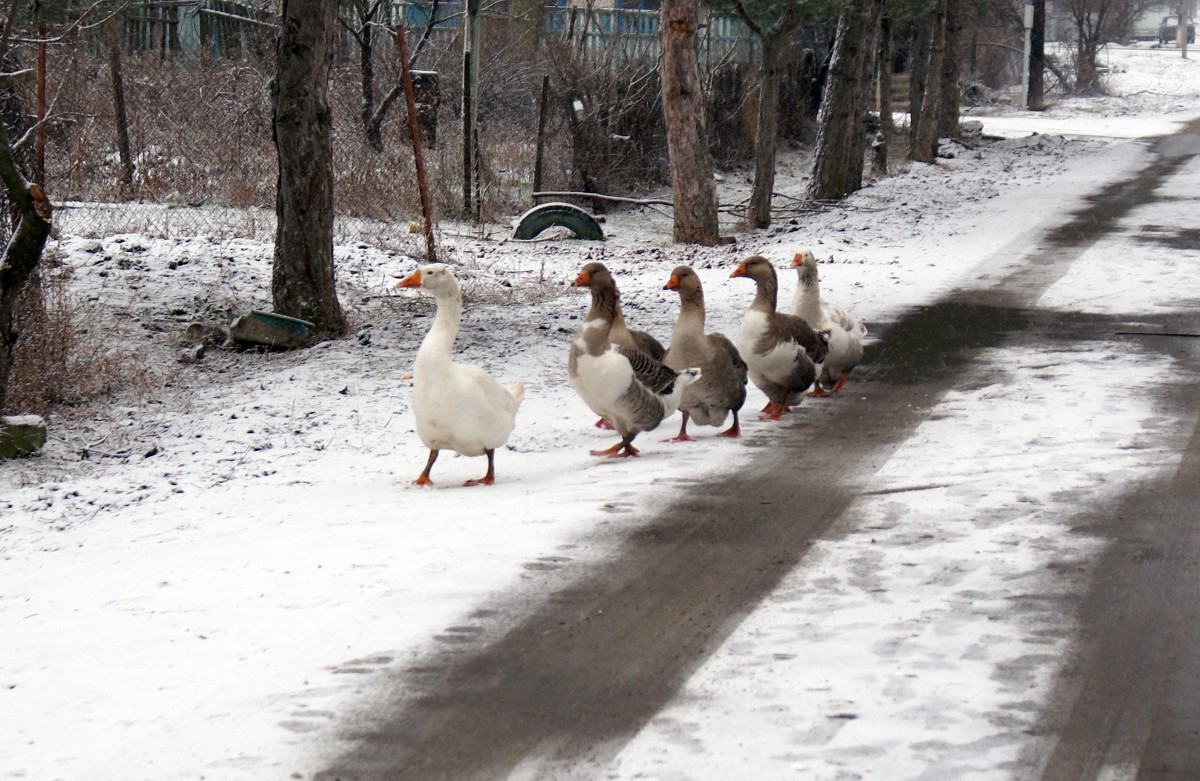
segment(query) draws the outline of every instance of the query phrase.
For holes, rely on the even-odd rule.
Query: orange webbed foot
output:
[[[595,428],[603,430],[614,430],[614,426],[607,420],[602,417],[596,421],[594,425]]]
[[[641,453],[631,445],[622,442],[604,450],[594,450],[590,451],[590,455],[601,457],[636,457]]]
[[[766,420],[780,420],[783,415],[791,410],[786,404],[777,404],[773,402],[767,405],[763,410],[762,418]]]

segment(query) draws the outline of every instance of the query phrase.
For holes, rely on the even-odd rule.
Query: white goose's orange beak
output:
[[[394,287],[399,288],[420,288],[422,280],[419,268],[407,277],[397,283]]]
[[[574,280],[573,286],[582,287],[590,285],[590,273],[587,271],[581,271]]]
[[[798,267],[803,265],[803,261],[804,257],[802,253],[796,253],[791,264],[792,267]]]
[[[663,289],[670,290],[677,290],[679,286],[679,281],[677,276],[672,274],[668,280]]]
[[[740,277],[746,276],[746,267],[745,262],[741,262],[730,275],[731,278]]]

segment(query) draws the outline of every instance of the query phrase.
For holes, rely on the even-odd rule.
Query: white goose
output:
[[[676,372],[640,350],[612,341],[612,332],[617,304],[616,286],[606,268],[601,263],[588,263],[574,280],[574,286],[588,286],[592,292],[592,306],[571,344],[568,357],[568,377],[571,385],[589,408],[612,424],[623,439],[606,450],[591,451],[596,456],[636,456],[640,453],[631,443],[638,433],[656,428],[663,419],[677,409],[685,389],[702,375],[698,367]]]
[[[840,392],[849,374],[862,359],[864,352],[863,342],[867,332],[867,328],[840,305],[822,301],[819,284],[817,262],[814,253],[809,249],[803,249],[794,255],[792,265],[798,272],[799,284],[794,294],[790,309],[791,314],[802,317],[815,329],[829,332],[829,350],[810,396],[829,396],[822,386],[829,387],[832,392]]]
[[[677,290],[680,297],[680,310],[664,361],[668,367],[678,370],[688,366],[699,366],[703,376],[684,391],[680,405],[682,420],[680,431],[673,441],[690,441],[686,426],[690,419],[701,425],[721,426],[728,414],[732,413],[732,425],[717,436],[734,438],[740,436],[739,411],[746,399],[747,365],[732,342],[721,333],[705,333],[705,307],[701,279],[691,267],[682,264],[672,271],[664,289]]]
[[[803,398],[803,394],[817,377],[828,350],[828,337],[826,333],[814,330],[802,317],[777,312],[778,281],[775,269],[765,257],[755,255],[747,258],[731,273],[730,277],[748,277],[756,283],[756,297],[743,317],[735,343],[749,370],[749,377],[769,399],[763,411],[768,419],[779,420],[792,404],[798,404]]]
[[[463,306],[461,290],[451,270],[442,263],[421,266],[395,287],[418,288],[433,295],[437,305],[434,321],[417,353],[414,369],[414,389],[412,401],[418,435],[430,452],[427,464],[414,484],[431,485],[430,473],[441,449],[449,449],[466,456],[487,455],[487,473],[481,478],[466,481],[465,485],[491,485],[494,481],[494,451],[506,443],[514,427],[516,412],[524,397],[524,383],[517,382],[505,387],[480,367],[452,362],[452,347],[459,329]]]

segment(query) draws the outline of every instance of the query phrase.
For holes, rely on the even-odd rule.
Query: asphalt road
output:
[[[1120,230],[1118,221],[1158,197],[1157,188],[1200,153],[1200,125],[1156,144],[1154,162],[1136,176],[1100,189],[1070,221],[1022,246],[1020,269],[986,290],[957,291],[886,326],[853,379],[855,392],[838,399],[836,416],[818,405],[806,406],[795,437],[774,438],[751,469],[716,485],[697,483],[662,516],[637,526],[615,554],[553,594],[493,642],[455,646],[418,666],[393,673],[370,713],[344,734],[355,746],[315,777],[321,781],[383,779],[496,779],[531,763],[564,771],[542,777],[566,777],[577,760],[602,761],[668,703],[691,674],[804,557],[807,550],[871,484],[871,477],[970,369],[978,382],[980,352],[993,346],[1037,346],[1049,340],[1133,340],[1172,354],[1194,379],[1200,376],[1200,310],[1165,317],[1070,315],[1034,310],[1033,303],[1083,252]],[[1200,434],[1195,431],[1178,471],[1155,485],[1133,485],[1122,503],[1086,510],[1084,523],[1111,541],[1080,609],[1078,651],[1055,687],[1018,777],[1033,779],[1200,779]],[[1164,400],[1196,420],[1200,393],[1174,390]],[[1157,225],[1155,236],[1193,246],[1194,232],[1182,225],[1164,233]],[[794,479],[802,458],[805,480]]]

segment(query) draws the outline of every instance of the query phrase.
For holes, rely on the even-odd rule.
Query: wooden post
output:
[[[401,68],[402,81],[406,102],[406,108],[422,210],[423,224],[428,260],[432,262],[437,262],[436,244],[434,239],[432,213],[424,163],[420,132],[416,109],[416,105],[407,51],[405,30],[402,24],[396,26],[396,32]]]

